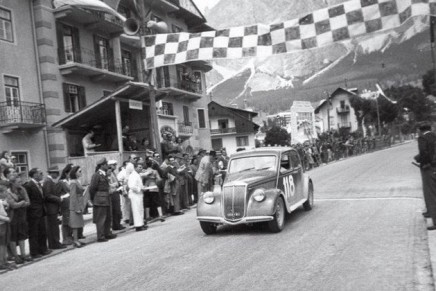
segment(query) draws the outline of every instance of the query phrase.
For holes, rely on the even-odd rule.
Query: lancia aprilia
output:
[[[311,178],[304,172],[299,155],[295,149],[288,147],[265,147],[236,153],[232,155],[229,161],[226,176],[222,188],[215,186],[213,191],[204,193],[198,201],[197,212],[197,218],[204,233],[209,234],[215,233],[218,225],[232,225],[262,223],[266,223],[271,232],[279,232],[284,228],[285,220],[285,215],[302,206],[307,211],[311,210],[314,202],[314,187]]]

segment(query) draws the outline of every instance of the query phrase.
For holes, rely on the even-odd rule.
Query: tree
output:
[[[265,139],[264,141],[265,145],[270,145],[274,146],[275,145],[286,146],[291,144],[291,136],[285,129],[280,127],[281,126],[274,125],[274,126],[267,130],[266,133]]]
[[[436,96],[435,74],[434,72],[432,69],[428,71],[422,76],[422,84],[426,95],[431,95]]]
[[[356,117],[359,131],[363,132],[363,121],[367,115],[372,113],[374,109],[374,100],[363,98],[359,96],[354,96],[354,95],[350,97],[349,101],[355,112]]]
[[[416,121],[420,121],[429,120],[431,113],[433,104],[427,99],[424,91],[420,88],[407,85],[400,87],[390,87],[389,89],[385,90],[385,94],[390,98],[399,102],[395,106],[397,109],[397,116],[399,116],[403,109],[403,108],[407,108],[415,117]],[[389,113],[385,111],[388,115],[384,115],[383,120],[387,122],[390,118],[388,117]]]

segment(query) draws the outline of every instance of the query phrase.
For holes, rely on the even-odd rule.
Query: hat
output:
[[[118,163],[116,160],[110,160],[106,163],[108,163],[108,165],[114,165]]]
[[[102,166],[100,165],[107,164],[108,163],[106,158],[102,157],[104,158],[102,158],[97,162],[97,166]]]
[[[205,150],[201,148],[198,150],[198,155],[203,154],[201,153],[206,153],[206,150]]]
[[[60,171],[58,166],[52,166],[48,168],[47,172],[50,173],[59,173]]]
[[[209,152],[209,155],[215,157],[216,155],[216,151],[212,150]]]
[[[418,125],[418,129],[422,131],[427,131],[431,130],[431,123],[427,121],[422,121],[424,122],[420,122]]]

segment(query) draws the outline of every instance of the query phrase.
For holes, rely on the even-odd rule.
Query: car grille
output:
[[[223,195],[224,215],[225,219],[229,220],[233,220],[233,221],[241,219],[245,215],[246,185],[236,185],[232,186],[223,186]]]

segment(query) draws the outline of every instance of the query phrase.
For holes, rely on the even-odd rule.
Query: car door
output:
[[[280,159],[279,174],[278,185],[280,190],[282,190],[285,195],[285,199],[288,206],[293,204],[299,200],[296,196],[296,191],[294,181],[292,164],[291,160],[290,151],[282,153]]]
[[[304,181],[303,176],[303,169],[301,161],[298,152],[294,150],[291,150],[290,152],[291,170],[291,174],[293,178],[293,181],[295,189],[295,194],[296,202],[297,202],[305,198],[304,189],[304,184],[303,186]]]

